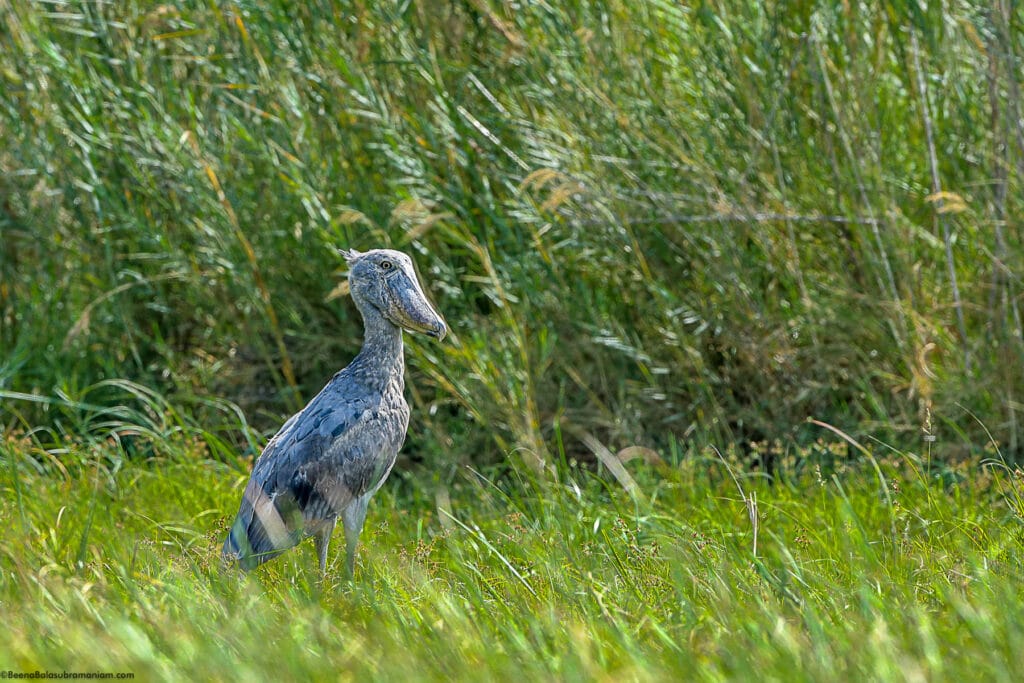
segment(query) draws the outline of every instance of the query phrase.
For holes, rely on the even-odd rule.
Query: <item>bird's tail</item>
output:
[[[222,548],[222,559],[225,565],[232,565],[236,564],[245,571],[249,571],[259,564],[259,556],[254,550],[248,538],[242,513],[236,518]]]
[[[250,481],[243,497],[241,507],[222,548],[222,558],[227,565],[235,564],[247,571],[293,547],[302,537],[303,519],[291,496],[279,497],[275,500],[267,496],[259,485]]]

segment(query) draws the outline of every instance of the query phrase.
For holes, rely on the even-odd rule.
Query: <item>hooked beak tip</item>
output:
[[[433,337],[439,341],[443,340],[447,334],[447,327],[444,322],[438,322],[434,327],[429,333]]]

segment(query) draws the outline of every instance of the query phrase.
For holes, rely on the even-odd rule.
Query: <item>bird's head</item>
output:
[[[349,265],[349,287],[353,299],[362,312],[369,307],[374,309],[394,325],[413,332],[425,333],[441,341],[448,331],[445,322],[427,299],[419,283],[410,257],[401,252],[387,249],[378,249],[365,252],[350,250],[339,250]]]

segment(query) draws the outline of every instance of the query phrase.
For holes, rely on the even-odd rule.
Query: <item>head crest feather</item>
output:
[[[339,249],[338,251],[349,264],[356,260],[364,254],[354,249]]]

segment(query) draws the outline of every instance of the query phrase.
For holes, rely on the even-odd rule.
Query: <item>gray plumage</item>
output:
[[[408,256],[393,250],[374,250],[365,253],[342,251],[350,267],[349,280],[351,295],[363,318],[365,331],[363,348],[353,361],[336,375],[304,409],[289,419],[267,445],[255,465],[236,518],[223,548],[223,556],[247,570],[284,552],[309,536],[315,537],[321,572],[326,570],[327,546],[339,515],[343,521],[346,543],[346,569],[351,577],[354,567],[355,548],[366,515],[367,503],[387,478],[406,435],[410,411],[404,397],[403,328],[443,339],[447,327],[423,294]]]

